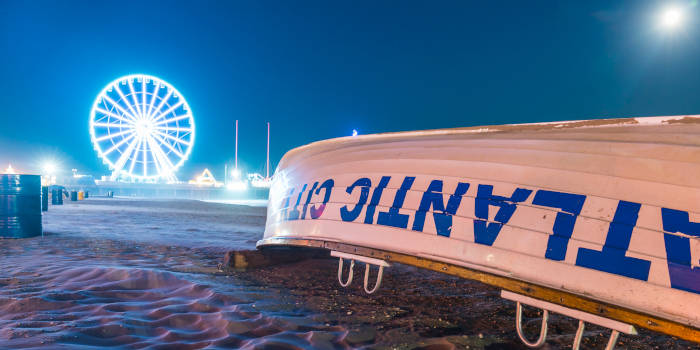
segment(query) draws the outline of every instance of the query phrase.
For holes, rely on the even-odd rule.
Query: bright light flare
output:
[[[358,135],[358,131],[355,129],[353,129],[352,134],[352,136],[356,136]]]
[[[48,175],[52,175],[55,174],[58,169],[57,165],[54,162],[50,161],[46,161],[43,165],[42,167],[44,174]]]
[[[244,181],[233,181],[227,184],[227,189],[231,191],[246,191],[248,187],[246,182]]]
[[[671,6],[662,10],[659,17],[659,24],[661,28],[668,31],[672,31],[678,29],[685,21],[685,14],[684,10],[680,7],[676,6]]]
[[[253,174],[248,174],[248,179],[252,187],[257,188],[270,188],[272,182],[272,178],[264,178],[261,174],[255,173],[251,173]]]

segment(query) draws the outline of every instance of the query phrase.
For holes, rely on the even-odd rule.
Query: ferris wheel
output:
[[[194,143],[195,133],[194,120],[188,104],[180,93],[170,84],[156,77],[140,74],[118,78],[106,86],[97,97],[92,107],[90,119],[90,130],[92,142],[98,154],[112,171],[112,180],[123,180],[139,182],[176,181],[175,172],[185,161],[191,152]]]

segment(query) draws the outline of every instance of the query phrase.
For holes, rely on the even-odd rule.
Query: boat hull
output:
[[[306,239],[318,242],[337,242],[427,259],[570,293],[700,329],[700,182],[700,117],[688,117],[644,118],[518,125],[372,135],[323,141],[288,151],[278,167],[272,183],[265,235],[258,245],[280,244],[285,239]]]

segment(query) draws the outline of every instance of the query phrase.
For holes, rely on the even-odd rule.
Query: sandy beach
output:
[[[336,279],[337,260],[319,259],[243,271],[223,271],[218,268],[226,251],[252,249],[263,232],[266,208],[194,201],[171,201],[112,199],[90,199],[53,207],[44,216],[45,237],[19,240],[0,239],[0,348],[88,349],[103,346],[158,349],[240,348],[255,349],[525,349],[515,334],[515,305],[500,298],[496,289],[474,282],[405,266],[393,266],[387,270],[380,291],[368,297],[362,290],[360,277],[347,289],[340,287]],[[642,330],[638,336],[621,336],[617,349],[696,349],[697,345]],[[550,338],[544,349],[570,349],[577,321],[553,315],[550,324]],[[607,340],[608,331],[588,325],[582,349],[603,349]],[[526,309],[526,328],[533,337],[539,324],[538,311]]]

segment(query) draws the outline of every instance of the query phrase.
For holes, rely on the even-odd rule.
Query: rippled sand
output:
[[[177,348],[181,349],[213,347],[242,348],[286,348],[343,347],[344,328],[316,323],[310,315],[292,304],[277,290],[262,287],[218,272],[216,267],[225,250],[253,246],[262,231],[265,209],[186,201],[170,202],[103,201],[98,199],[51,208],[45,219],[45,237],[20,240],[0,240],[0,340],[0,348],[39,347],[76,349],[98,346],[127,346],[131,348]]]
[[[51,207],[44,219],[46,236],[20,240],[0,239],[0,348],[44,348],[87,349],[100,347],[168,349],[235,348],[262,349],[526,349],[517,339],[514,328],[514,304],[499,298],[497,289],[478,283],[410,267],[396,265],[387,270],[381,289],[370,297],[361,291],[361,274],[348,290],[338,286],[336,278],[337,261],[331,260],[312,260],[242,272],[221,272],[217,267],[226,251],[233,249],[252,249],[262,235],[266,208],[193,201],[167,201],[90,199],[82,202]],[[622,336],[617,349],[697,349],[697,345],[642,330],[640,336]],[[550,326],[550,338],[544,349],[569,349],[576,329],[576,321],[553,314]],[[592,326],[587,328],[582,349],[603,349],[609,331]],[[525,309],[525,328],[534,336],[538,329],[539,315],[535,310]]]

